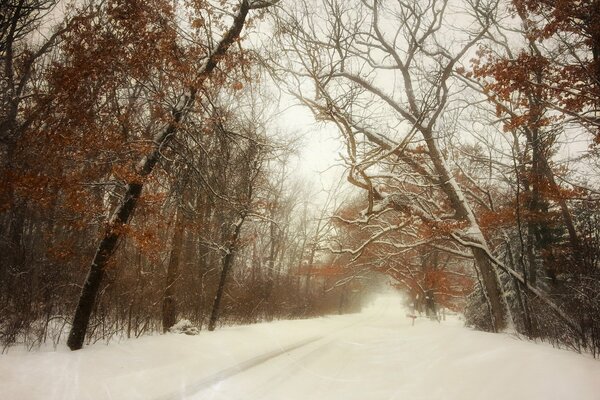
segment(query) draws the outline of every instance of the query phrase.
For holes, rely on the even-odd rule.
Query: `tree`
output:
[[[520,84],[524,87],[536,85],[548,92],[546,104],[573,119],[591,131],[597,140],[598,136],[598,124],[597,115],[600,86],[600,26],[599,15],[600,3],[596,0],[587,0],[575,3],[563,0],[545,0],[539,1],[513,0],[514,11],[528,24],[528,33],[531,38],[540,42],[539,51],[536,55],[540,61],[548,65],[548,71],[540,82],[526,80]]]
[[[380,1],[345,4],[334,1],[325,1],[322,6],[328,11],[324,17],[310,12],[305,4],[298,13],[283,16],[278,26],[282,46],[294,61],[279,65],[281,72],[295,74],[296,80],[290,90],[305,104],[312,108],[317,117],[335,123],[348,144],[349,181],[369,193],[369,204],[366,215],[393,208],[438,224],[451,211],[457,227],[448,236],[473,252],[491,312],[492,330],[502,330],[506,323],[506,310],[490,250],[471,208],[447,161],[442,143],[444,112],[454,94],[452,85],[454,70],[466,53],[483,38],[493,20],[496,2],[467,3],[466,14],[484,23],[482,28],[453,38],[457,46],[451,46],[442,40],[447,14],[447,2],[423,4],[416,2],[389,3]],[[400,190],[384,195],[377,188],[377,172],[370,172],[379,162],[407,163],[413,174],[420,176],[421,183],[440,190],[445,195],[444,205],[450,209],[431,214],[429,207],[424,209]],[[384,88],[390,78],[399,83],[393,87],[392,93]],[[418,134],[422,138],[424,147],[414,147]],[[413,154],[416,150],[427,164],[420,164]],[[363,153],[363,143],[369,143],[370,153]],[[305,81],[311,81],[312,92],[308,94]],[[398,175],[397,181],[405,182],[409,176]],[[382,111],[373,113],[375,103]]]
[[[221,225],[223,241],[224,243],[220,276],[208,326],[209,331],[213,331],[216,327],[220,312],[222,299],[225,288],[227,278],[232,267],[235,255],[239,248],[240,244],[242,229],[246,219],[251,218],[254,212],[255,194],[259,187],[263,171],[263,165],[266,151],[262,145],[247,133],[245,137],[251,137],[243,148],[238,149],[239,154],[237,156],[232,155],[226,158],[227,164],[236,167],[228,177],[232,182],[231,188],[233,193],[228,196],[233,199],[233,212],[230,218],[222,218]]]
[[[593,202],[595,190],[578,176],[575,169],[581,165],[580,160],[570,160],[571,170],[558,166],[554,159],[558,153],[572,145],[575,135],[584,129],[592,133],[591,149],[597,137],[595,115],[597,107],[597,73],[598,25],[596,19],[598,3],[591,1],[577,3],[557,1],[512,1],[508,14],[515,18],[519,26],[502,26],[499,22],[474,61],[472,71],[464,71],[465,80],[478,87],[493,106],[504,131],[513,137],[514,173],[516,177],[514,206],[517,225],[515,229],[519,244],[509,251],[514,265],[520,265],[525,286],[538,285],[550,296],[554,297],[554,311],[566,317],[559,326],[535,333],[578,343],[592,343],[594,334],[586,334],[586,326],[592,326],[588,319],[579,317],[582,310],[593,309],[592,305],[582,301],[576,306],[565,300],[566,282],[578,281],[583,274],[592,279],[594,267],[587,265],[585,247],[581,239],[576,214],[572,213],[583,197]],[[530,319],[537,325],[544,325],[545,306],[529,300],[523,293],[523,303],[529,302],[535,311]],[[551,284],[539,280],[538,265],[542,265]],[[522,234],[521,223],[526,224],[526,234]],[[593,150],[582,158],[594,157]],[[584,300],[579,295],[567,298]],[[521,38],[515,37],[513,32],[520,32]],[[530,336],[534,327],[526,328]]]
[[[479,79],[480,89],[495,106],[497,116],[504,119],[504,130],[515,134],[515,149],[521,158],[519,169],[519,178],[523,185],[525,204],[531,218],[527,218],[529,242],[535,244],[542,252],[550,243],[548,229],[543,223],[535,220],[539,214],[549,216],[548,207],[549,197],[553,197],[559,204],[563,222],[567,229],[573,255],[579,254],[579,240],[567,202],[568,193],[557,184],[556,173],[553,171],[551,157],[556,150],[556,142],[563,128],[556,116],[552,115],[549,105],[554,94],[544,87],[544,81],[553,74],[551,65],[543,59],[541,49],[536,40],[536,31],[527,20],[527,16],[521,11],[519,15],[523,23],[523,36],[527,46],[526,50],[515,50],[506,42],[500,44],[505,53],[497,56],[486,50],[480,51],[484,59],[477,59],[472,72],[466,75]],[[536,271],[531,248],[529,252],[530,266],[529,276],[532,283],[536,283]],[[525,140],[523,148],[519,147],[518,136],[522,136]],[[547,261],[547,272],[552,274],[552,268]],[[493,42],[500,43],[497,38]]]
[[[122,200],[113,212],[98,247],[82,289],[82,293],[75,314],[71,331],[69,335],[68,345],[73,351],[82,347],[94,302],[108,263],[121,235],[122,227],[127,225],[136,207],[142,191],[145,178],[150,175],[161,156],[161,148],[177,133],[179,125],[184,122],[186,117],[191,111],[199,91],[207,81],[232,45],[238,40],[250,10],[267,7],[269,3],[253,3],[243,0],[229,28],[218,42],[215,47],[206,54],[199,69],[192,72],[190,83],[177,98],[177,103],[163,116],[166,120],[157,118],[151,126],[155,131],[153,136],[151,149],[146,154],[138,163],[135,169],[135,178],[128,183]],[[118,13],[126,11],[122,8],[115,10],[115,20],[130,17]],[[133,20],[133,24],[145,24],[145,22]],[[176,36],[171,39],[176,41]]]
[[[6,341],[10,342],[15,337],[20,327],[26,327],[40,315],[31,309],[36,297],[41,290],[42,272],[40,267],[27,265],[28,254],[34,250],[31,236],[32,226],[39,227],[50,224],[48,220],[29,212],[29,199],[18,191],[22,177],[18,172],[22,167],[18,156],[20,142],[29,127],[38,116],[40,111],[33,100],[42,84],[44,67],[55,53],[63,35],[70,30],[73,24],[73,17],[69,14],[57,24],[51,23],[48,17],[54,10],[57,2],[53,0],[13,0],[2,2],[0,7],[0,173],[4,185],[0,193],[0,219],[2,227],[1,235],[7,239],[1,241],[0,273],[1,301],[5,304],[13,304],[9,307],[27,314],[12,322],[14,328],[8,328]],[[9,293],[16,293],[11,299]],[[18,286],[28,288],[24,290]]]

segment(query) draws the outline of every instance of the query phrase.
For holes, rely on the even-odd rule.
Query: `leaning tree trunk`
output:
[[[240,221],[236,224],[234,232],[229,245],[227,248],[227,252],[223,258],[222,268],[219,282],[212,309],[208,327],[208,331],[214,331],[220,315],[221,303],[228,274],[233,264],[234,257],[238,242],[239,235],[245,218],[240,216]]]
[[[103,237],[99,244],[85,281],[75,313],[67,344],[71,350],[81,349],[83,345],[90,318],[107,265],[112,256],[123,231],[122,227],[128,224],[135,210],[142,191],[144,178],[150,174],[161,157],[160,149],[167,144],[177,132],[179,125],[190,112],[195,101],[197,89],[212,73],[231,45],[237,41],[245,23],[250,7],[248,1],[244,0],[229,29],[205,62],[198,73],[195,86],[182,96],[172,112],[172,121],[160,128],[154,138],[152,151],[138,163],[138,180],[127,185],[126,193],[108,223]]]
[[[421,129],[427,146],[430,158],[439,177],[442,189],[448,198],[458,218],[466,221],[469,225],[469,236],[468,241],[474,257],[476,266],[479,270],[484,291],[490,310],[492,322],[492,329],[497,332],[505,328],[507,323],[507,308],[505,303],[501,285],[495,268],[488,254],[488,247],[487,242],[472,211],[455,179],[452,175],[438,146],[434,133],[428,129]]]
[[[470,234],[468,242],[464,244],[471,249],[474,257],[476,266],[481,276],[481,281],[488,305],[490,309],[492,330],[499,331],[506,327],[507,319],[507,309],[504,299],[500,282],[489,254],[488,246],[470,206],[467,202],[461,189],[452,175],[441,152],[433,131],[426,127],[418,126],[425,140],[430,158],[438,176],[434,183],[439,184],[446,195],[458,219],[468,222]],[[365,130],[363,132],[368,140],[402,157],[402,152],[398,150],[399,146],[383,138],[378,137]]]
[[[127,223],[135,208],[143,187],[142,183],[133,183],[128,185],[124,200],[119,207],[111,219],[103,237],[98,247],[86,279],[84,283],[73,321],[71,330],[68,337],[67,344],[71,350],[79,350],[83,345],[92,310],[94,306],[96,297],[105,273],[106,266],[116,246],[118,240],[121,235],[119,228]]]

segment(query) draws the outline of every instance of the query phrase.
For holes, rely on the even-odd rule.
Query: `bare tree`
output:
[[[318,118],[329,120],[337,125],[348,143],[350,171],[349,180],[369,193],[367,215],[382,208],[394,208],[435,221],[451,218],[459,222],[462,228],[453,230],[449,236],[473,252],[491,312],[492,330],[502,330],[506,323],[506,308],[490,250],[471,207],[447,162],[441,138],[444,112],[454,94],[453,77],[456,66],[483,37],[492,22],[496,5],[495,1],[467,3],[462,15],[484,22],[483,27],[474,30],[464,29],[462,34],[446,30],[450,4],[446,1],[424,3],[413,1],[394,3],[382,1],[346,3],[325,0],[321,5],[327,11],[324,16],[308,11],[308,5],[299,6],[300,10],[282,17],[278,26],[281,36],[281,44],[290,56],[290,64],[280,66],[280,70],[295,74],[296,80],[290,89],[299,99],[313,109]],[[390,159],[402,160],[431,187],[441,190],[453,215],[449,216],[447,211],[433,214],[401,191],[384,194],[378,190],[373,166]],[[426,165],[420,164],[410,153],[418,149],[425,157]],[[361,146],[366,142],[370,143],[372,151],[364,155]],[[307,93],[308,81],[313,89]],[[425,147],[417,148],[419,142]]]

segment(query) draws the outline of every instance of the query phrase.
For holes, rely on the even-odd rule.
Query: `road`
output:
[[[342,399],[370,399],[378,390],[389,391],[389,378],[390,374],[388,361],[390,349],[399,347],[408,342],[398,333],[399,324],[390,322],[386,313],[380,313],[358,315],[356,320],[342,328],[284,350],[263,359],[254,359],[251,366],[247,364],[231,368],[227,372],[189,396],[188,400],[211,399],[219,400],[232,399],[317,399],[321,398]]]
[[[455,319],[439,323],[422,319],[413,327],[410,320],[397,308],[388,308],[380,306],[358,316],[347,325],[289,349],[285,349],[236,372],[231,368],[228,374],[195,391],[187,400],[250,400],[341,399],[345,400],[398,399],[422,400],[439,399],[467,400],[472,399],[600,399],[600,363],[580,355],[520,340],[512,336],[474,332],[463,327],[462,322]]]

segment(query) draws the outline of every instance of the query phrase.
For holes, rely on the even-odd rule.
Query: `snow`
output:
[[[119,344],[94,345],[77,352],[60,349],[55,352],[11,353],[0,356],[0,398],[20,400],[47,399],[186,399],[190,400],[273,399],[408,399],[412,400],[439,399],[540,399],[600,399],[600,362],[588,356],[520,340],[510,335],[477,332],[463,327],[460,320],[453,317],[439,323],[419,318],[412,327],[399,297],[387,295],[360,314],[268,323],[226,328],[213,332],[201,332],[196,336],[170,334],[125,341]]]
[[[176,324],[172,326],[169,330],[171,333],[175,333],[191,335],[196,335],[200,333],[199,329],[192,324],[192,322],[186,319],[181,319],[183,320],[179,320]]]

